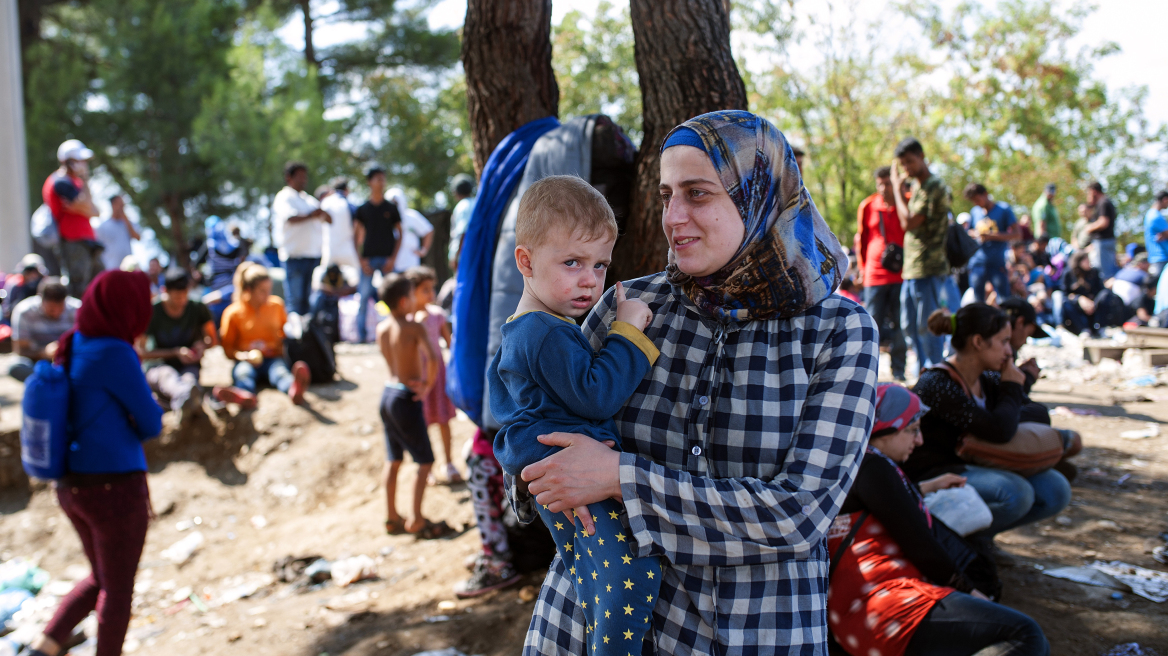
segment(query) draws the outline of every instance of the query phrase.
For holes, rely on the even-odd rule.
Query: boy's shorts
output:
[[[384,425],[387,454],[390,461],[402,461],[405,452],[409,452],[414,461],[419,464],[432,464],[435,460],[429,438],[423,412],[423,403],[419,400],[415,400],[415,393],[401,386],[386,385],[383,393],[380,410]]]

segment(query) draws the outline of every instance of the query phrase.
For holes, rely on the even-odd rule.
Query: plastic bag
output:
[[[17,590],[25,590],[35,595],[49,582],[50,576],[47,572],[24,560],[18,558],[6,562],[0,565],[0,591]]]
[[[344,587],[361,580],[377,577],[377,570],[376,563],[368,556],[360,555],[333,562],[331,566],[332,579],[337,585]]]
[[[925,502],[931,514],[941,520],[955,532],[964,537],[989,527],[994,519],[988,506],[973,487],[967,486],[950,488],[933,492],[925,496]]]
[[[202,547],[205,541],[204,535],[201,532],[197,531],[173,544],[168,548],[161,552],[161,557],[178,565],[182,564],[189,560],[198,549]]]

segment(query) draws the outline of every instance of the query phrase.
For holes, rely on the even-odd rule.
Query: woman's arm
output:
[[[137,433],[140,439],[144,440],[158,436],[161,432],[163,410],[155,400],[143,373],[136,353],[132,347],[127,349],[109,349],[103,360],[102,365],[109,375],[103,377],[106,389],[122,406],[132,419],[131,426]]]
[[[868,456],[861,467],[849,496],[858,498],[862,506],[883,525],[903,556],[915,566],[930,581],[939,585],[949,585],[968,592],[968,587],[949,555],[935,537],[917,501],[909,491],[894,466],[878,456]]]
[[[993,408],[983,409],[970,398],[956,381],[952,380],[946,372],[930,371],[923,374],[914,390],[930,408],[930,414],[935,413],[941,420],[955,428],[959,434],[969,433],[985,441],[999,443],[1008,442],[1016,432],[1025,395],[1021,384],[1009,382],[998,382],[997,378],[982,376],[983,386],[996,385],[998,389],[996,403]]]
[[[816,362],[803,405],[804,411],[779,475],[768,481],[753,478],[713,479],[671,469],[632,454],[609,451],[599,443],[584,436],[556,434],[557,444],[566,448],[522,472],[539,504],[548,504],[553,513],[611,497],[618,490],[626,506],[638,556],[660,554],[679,564],[731,566],[810,556],[822,541],[850,487],[870,430],[874,408],[878,351],[876,326],[868,314],[857,310],[839,318]]]
[[[221,327],[221,343],[224,354],[229,360],[236,360],[236,354],[239,350],[238,346],[238,328],[235,314],[229,306],[222,316]]]

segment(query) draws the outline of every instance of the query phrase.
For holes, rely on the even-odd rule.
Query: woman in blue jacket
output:
[[[145,332],[151,315],[149,278],[142,272],[106,271],[95,278],[84,294],[75,329],[61,337],[57,358],[70,374],[69,434],[72,442],[67,462],[67,473],[56,484],[59,503],[77,531],[93,571],[69,593],[29,653],[34,656],[56,656],[75,628],[95,608],[98,617],[97,656],[120,655],[130,617],[134,582],[150,516],[145,457],[142,442],[160,434],[163,409],[154,401],[132,343]]]

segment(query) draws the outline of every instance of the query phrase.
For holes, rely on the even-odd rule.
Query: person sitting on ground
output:
[[[1103,328],[1109,325],[1109,318],[1106,311],[1100,313],[1099,297],[1105,290],[1105,286],[1098,270],[1093,267],[1089,253],[1081,249],[1071,257],[1069,264],[1061,279],[1058,292],[1053,297],[1053,309],[1056,321],[1076,336],[1088,330],[1092,336],[1100,336]]]
[[[1022,298],[1011,298],[1003,301],[999,306],[1002,311],[1006,312],[1011,328],[1010,346],[1016,361],[1021,348],[1029,338],[1041,339],[1050,337],[1045,329],[1039,324],[1036,310],[1029,301]],[[1042,373],[1035,358],[1031,357],[1018,366],[1024,375],[1026,380],[1023,384],[1024,391],[1027,395]]]
[[[221,402],[234,403],[248,409],[255,408],[257,385],[265,381],[281,392],[288,394],[294,404],[301,405],[310,380],[310,370],[304,362],[295,362],[290,369],[284,355],[284,326],[287,316],[282,300],[272,295],[272,283],[266,267],[252,262],[244,262],[236,271],[233,284],[237,299],[223,312],[221,338],[224,354],[235,363],[232,373],[233,385],[229,387],[216,387],[213,391],[214,397]]]
[[[236,270],[246,257],[251,243],[241,239],[239,226],[230,226],[217,216],[210,216],[204,221],[206,240],[199,254],[198,262],[207,262],[208,274],[205,285],[210,291],[203,299],[212,313],[216,329],[220,326],[222,314],[233,300],[233,277]]]
[[[311,313],[313,317],[313,321],[320,325],[327,338],[334,344],[340,341],[340,314],[339,303],[341,298],[356,293],[356,287],[349,284],[342,272],[340,265],[334,263],[328,265],[321,277],[318,287],[313,292],[311,298]]]
[[[23,382],[32,374],[36,361],[51,360],[55,357],[58,339],[74,326],[77,312],[82,302],[68,295],[66,286],[56,277],[45,277],[38,284],[37,295],[23,300],[14,308],[12,316],[12,335],[13,353],[16,357],[8,372],[11,377]]]
[[[446,393],[446,370],[439,341],[445,341],[448,347],[452,344],[452,332],[445,311],[434,303],[436,274],[432,268],[425,266],[414,266],[403,274],[414,284],[416,309],[413,320],[426,328],[433,350],[437,355],[437,380],[423,400],[424,413],[427,425],[438,424],[446,460],[446,479],[449,484],[463,483],[463,478],[454,463],[452,453],[452,437],[449,422],[456,417],[457,409]]]
[[[434,459],[423,411],[422,399],[427,396],[437,377],[438,357],[423,326],[408,319],[416,307],[413,284],[405,275],[386,274],[379,291],[380,300],[390,309],[390,315],[377,325],[376,339],[388,369],[389,376],[382,395],[380,411],[384,426],[387,455],[382,477],[387,503],[386,533],[392,535],[411,533],[422,539],[438,539],[455,532],[445,521],[433,522],[422,515],[422,503],[429,473]],[[413,494],[411,515],[408,522],[396,509],[397,482],[404,455],[407,450],[418,465]]]
[[[525,468],[563,450],[539,439],[556,432],[575,432],[619,446],[621,441],[613,418],[652,367],[660,352],[642,333],[653,318],[647,304],[638,299],[627,300],[618,281],[616,319],[597,354],[572,319],[586,315],[599,299],[618,232],[615,216],[603,196],[582,179],[572,176],[550,176],[531,185],[520,202],[515,229],[515,262],[523,277],[523,292],[515,313],[502,328],[502,343],[487,371],[491,411],[502,426],[495,439],[494,452],[507,475],[516,476]],[[585,620],[595,634],[592,653],[611,654],[626,650],[620,636],[640,644],[660,590],[661,564],[658,556],[638,557],[624,538],[633,533],[621,522],[622,504],[610,498],[560,514],[538,505],[539,515],[552,534],[561,559],[579,569],[575,589]]]
[[[921,417],[929,410],[916,394],[896,384],[878,385],[876,414],[867,450],[854,482],[828,535],[832,566],[828,606],[829,626],[837,642],[852,656],[910,656],[941,653],[967,655],[987,653],[1022,656],[1043,656],[1051,651],[1040,627],[1026,615],[991,601],[985,592],[974,587],[988,583],[966,574],[945,546],[961,539],[930,513],[922,496],[933,491],[964,486],[966,478],[950,472],[914,485],[899,467],[921,443]]]
[[[154,304],[150,321],[139,347],[143,361],[148,363],[146,376],[151,388],[178,416],[180,426],[184,426],[202,413],[203,392],[199,385],[200,365],[204,352],[216,343],[216,334],[211,311],[203,303],[189,300],[190,276],[183,269],[172,269],[166,273],[162,298]]]
[[[939,367],[923,371],[913,391],[932,409],[922,418],[923,446],[915,450],[903,467],[913,481],[932,478],[945,473],[961,473],[987,503],[993,515],[993,524],[974,538],[986,551],[992,551],[992,537],[1001,532],[1053,516],[1066,507],[1070,500],[1071,488],[1064,475],[1052,468],[1028,477],[1009,471],[968,464],[956,454],[961,436],[970,434],[986,442],[1006,443],[1013,437],[1021,421],[1042,420],[1036,408],[1028,406],[1024,387],[1026,376],[1014,363],[1011,345],[1012,327],[1004,312],[979,302],[961,308],[955,315],[941,310],[930,316],[929,327],[936,335],[951,335],[955,354],[946,361],[965,381],[964,387],[952,378],[948,371]]]
[[[151,516],[143,442],[160,435],[163,410],[153,398],[132,344],[145,330],[151,315],[149,281],[144,273],[113,270],[100,273],[88,287],[76,316],[76,328],[62,336],[55,360],[70,373],[69,418],[70,448],[67,453],[66,475],[54,485],[60,507],[75,528],[93,571],[66,595],[49,623],[23,654],[31,656],[58,656],[73,635],[74,628],[96,609],[97,642],[96,655],[120,655],[131,616],[135,577]]]
[[[1151,317],[1154,306],[1154,297],[1150,299],[1147,292],[1152,283],[1149,258],[1146,252],[1139,252],[1111,279],[1104,283],[1124,304],[1121,323],[1133,318],[1138,323],[1146,326]]]
[[[5,294],[2,307],[3,313],[0,323],[11,325],[12,314],[16,306],[25,299],[36,295],[40,282],[48,273],[42,257],[31,252],[21,260],[17,267],[20,273],[9,276],[5,281],[4,290]]]

